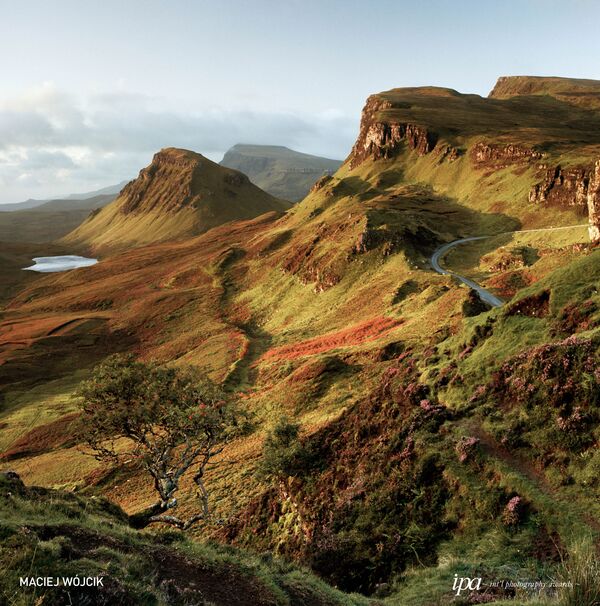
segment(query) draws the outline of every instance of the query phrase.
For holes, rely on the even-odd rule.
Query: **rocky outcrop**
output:
[[[471,149],[471,157],[473,162],[477,165],[492,165],[496,168],[501,168],[512,164],[521,163],[526,163],[532,161],[542,159],[542,154],[532,149],[513,144],[508,144],[502,145],[479,142]]]
[[[359,236],[352,250],[353,254],[363,254],[381,246],[383,247],[383,255],[386,256],[393,253],[399,247],[402,242],[401,234],[393,232],[387,229],[377,229],[367,226]]]
[[[192,181],[193,173],[198,164],[197,160],[182,154],[176,154],[168,150],[162,150],[155,154],[150,165],[140,171],[138,178],[127,184],[121,193],[124,202],[120,209],[123,214],[135,213],[142,210],[150,210],[160,203],[163,210],[168,211],[175,210],[187,205],[191,201],[192,195]],[[158,186],[164,185],[165,180],[170,182],[170,186],[163,196],[151,196],[151,203],[148,204],[150,196],[147,196]]]
[[[530,190],[529,199],[530,203],[567,207],[574,207],[580,210],[584,215],[587,211],[589,219],[589,239],[594,243],[600,243],[600,160],[597,160],[593,168],[573,167],[564,170],[559,166],[552,168],[547,168],[543,179]]]
[[[311,193],[313,193],[320,190],[331,181],[332,181],[333,177],[329,174],[326,174],[319,178],[313,185],[310,190]]]
[[[546,169],[543,179],[530,190],[529,199],[531,203],[553,206],[578,208],[585,212],[588,200],[588,190],[590,178],[590,173],[588,169],[581,167],[574,167],[566,169],[558,166]]]
[[[436,147],[436,152],[438,156],[438,163],[441,163],[445,161],[453,162],[462,156],[464,152],[460,149],[451,145],[447,144],[442,145],[438,144]]]
[[[381,120],[379,115],[382,111],[393,108],[393,104],[389,101],[377,96],[371,96],[367,101],[362,113],[360,132],[348,160],[350,168],[355,168],[367,159],[379,160],[394,157],[405,144],[421,156],[431,152],[437,143],[437,136],[426,128],[416,124]]]
[[[380,254],[385,257],[403,250],[410,255],[422,256],[430,254],[439,242],[439,236],[427,227],[422,225],[414,227],[405,226],[388,227],[380,225],[372,225],[369,219],[355,242],[350,252],[350,256],[365,254],[376,249],[380,249]]]
[[[593,173],[591,176],[587,193],[587,200],[589,219],[589,234],[590,240],[594,243],[600,243],[600,159],[595,164]]]

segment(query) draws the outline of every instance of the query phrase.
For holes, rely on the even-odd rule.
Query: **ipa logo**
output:
[[[466,590],[473,591],[479,590],[482,582],[482,578],[458,578],[458,574],[455,574],[453,588],[456,592],[456,596],[459,596],[461,592]]]

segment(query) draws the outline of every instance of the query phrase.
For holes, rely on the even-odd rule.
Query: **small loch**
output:
[[[62,256],[36,257],[32,259],[35,264],[22,269],[44,273],[61,272],[83,267],[90,266],[96,264],[99,260],[92,258],[88,258],[75,255],[64,255]]]

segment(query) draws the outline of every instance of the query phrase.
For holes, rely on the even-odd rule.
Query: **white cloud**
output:
[[[97,94],[79,97],[68,94],[47,83],[16,98],[0,100],[0,202],[18,201],[30,197],[48,197],[109,184],[135,176],[159,148],[171,146],[193,149],[218,161],[228,148],[237,143],[251,143],[284,145],[309,153],[338,158],[346,157],[356,134],[358,116],[348,117],[334,107],[314,116],[291,112],[222,111],[218,110],[179,111],[168,107],[166,100],[124,92]]]

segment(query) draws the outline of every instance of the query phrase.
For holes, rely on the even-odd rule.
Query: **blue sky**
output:
[[[191,148],[219,161],[226,149],[237,142],[284,144],[304,152],[342,158],[348,153],[356,134],[361,107],[369,94],[394,87],[433,84],[486,95],[499,75],[526,74],[600,78],[600,2],[593,0],[362,1],[286,1],[97,0],[1,1],[0,8],[0,202],[20,201],[29,197],[47,197],[104,186],[134,176],[158,148],[171,145]]]

